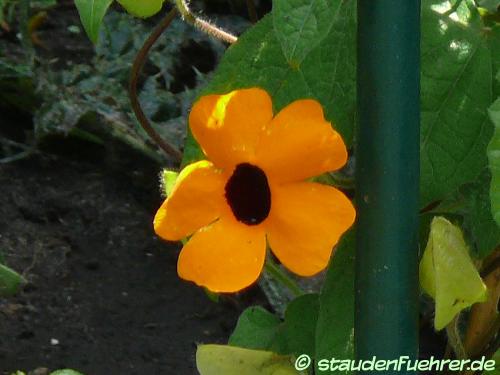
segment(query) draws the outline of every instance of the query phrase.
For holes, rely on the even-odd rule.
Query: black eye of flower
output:
[[[259,224],[266,219],[270,211],[271,205],[271,194],[267,178],[264,172],[258,167],[248,163],[242,163],[237,166],[225,186],[225,197],[233,213],[237,220],[248,225],[255,225]]]

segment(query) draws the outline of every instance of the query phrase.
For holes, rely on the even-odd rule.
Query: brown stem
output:
[[[497,335],[496,337],[484,352],[481,353],[474,357],[471,357],[472,360],[481,360],[484,355],[486,361],[490,359],[491,359],[496,352],[500,347],[500,335]],[[473,375],[477,374],[478,375],[482,373],[482,370],[474,371],[470,370],[462,371],[462,375]]]
[[[252,23],[257,23],[258,21],[258,16],[256,8],[254,2],[254,0],[246,0],[249,17]]]
[[[487,260],[484,264],[481,271],[481,276],[483,279],[488,277],[491,273],[496,272],[500,267],[500,255],[499,257],[500,251],[500,247],[494,251],[496,252],[491,259],[489,257]]]
[[[455,358],[459,359],[463,359],[467,358],[467,357],[460,334],[458,327],[460,315],[459,313],[447,326],[446,329],[448,339],[448,343],[452,348],[455,355]]]
[[[486,302],[476,304],[472,307],[469,318],[464,344],[469,357],[474,357],[483,352],[498,333],[500,326],[500,317],[497,310],[500,297],[500,268],[498,268],[498,262],[500,258],[500,249],[496,249],[484,262],[481,274],[484,282],[488,289],[488,298]]]
[[[169,26],[177,14],[176,8],[173,8],[162,20],[153,31],[139,51],[133,64],[130,77],[129,94],[131,102],[132,108],[140,124],[149,136],[161,149],[174,158],[176,162],[180,162],[182,160],[182,156],[181,152],[164,140],[156,131],[152,126],[142,109],[137,93],[137,85],[139,76],[144,65],[147,59],[148,54],[151,48],[162,34]]]

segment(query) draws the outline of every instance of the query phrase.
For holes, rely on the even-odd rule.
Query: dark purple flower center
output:
[[[258,167],[248,163],[242,163],[237,166],[225,186],[225,197],[233,213],[237,220],[248,225],[257,225],[267,218],[271,207],[271,194],[267,178],[263,170]]]

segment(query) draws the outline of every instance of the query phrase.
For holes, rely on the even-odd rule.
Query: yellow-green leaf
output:
[[[435,321],[436,330],[442,329],[462,310],[478,302],[485,302],[487,295],[487,290],[469,255],[469,251],[460,228],[454,225],[443,217],[435,217],[432,221],[428,242],[420,266],[420,283],[425,292],[434,298],[436,306]]]
[[[107,11],[113,0],[75,0],[75,6],[77,7],[80,17],[82,23],[87,34],[93,43],[96,43],[98,38],[100,26]]]
[[[288,356],[283,356],[267,351],[254,350],[224,345],[211,345],[198,345],[196,356],[197,369],[201,375],[232,375],[236,374],[241,375],[300,375],[305,373],[295,370],[292,357]]]
[[[127,11],[129,13],[135,16],[143,18],[149,17],[154,15],[160,11],[163,5],[164,0],[140,0],[142,1],[134,0],[117,0]]]
[[[166,197],[168,197],[171,193],[179,176],[178,172],[165,169],[162,172],[161,178],[161,182],[162,190]]]

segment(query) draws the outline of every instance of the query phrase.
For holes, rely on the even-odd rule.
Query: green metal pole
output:
[[[359,120],[356,149],[356,170],[358,221],[356,236],[356,290],[355,351],[357,359],[397,359],[403,355],[415,360],[418,350],[418,222],[419,198],[419,115],[420,0],[358,0],[358,106]],[[411,373],[404,363],[399,372],[392,367],[387,373]],[[374,374],[381,371],[365,371]]]

